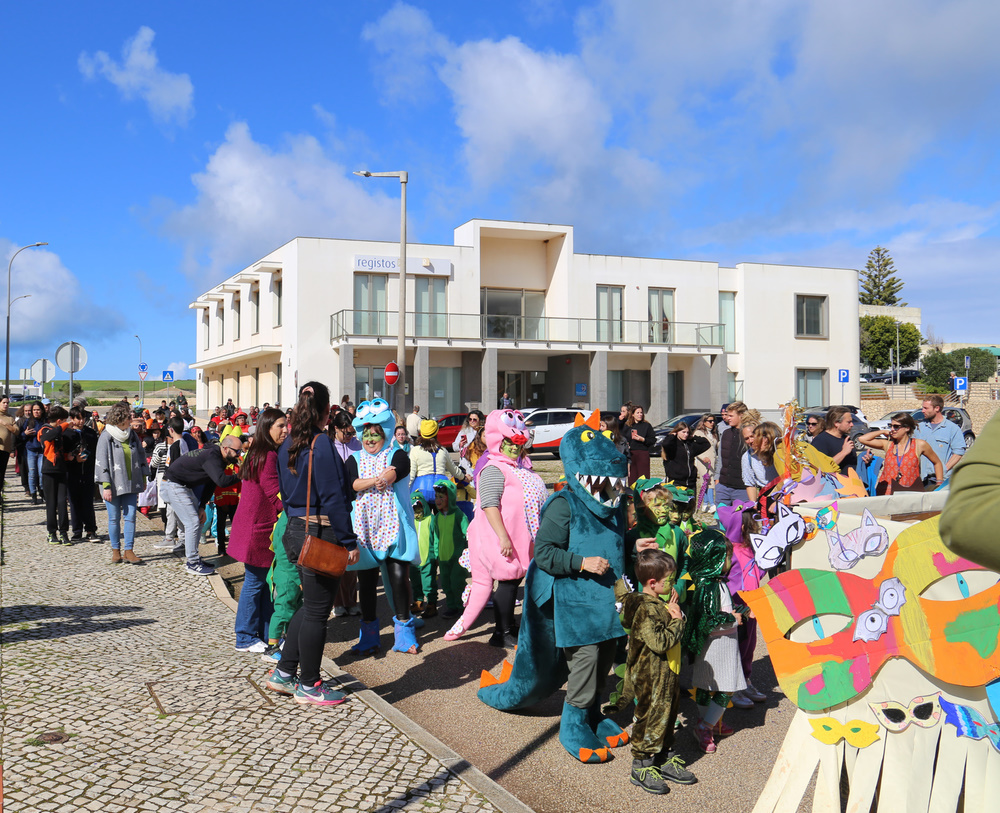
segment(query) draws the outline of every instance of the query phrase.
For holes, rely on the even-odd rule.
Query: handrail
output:
[[[497,314],[444,314],[407,312],[405,330],[409,339],[427,339],[556,343],[599,343],[665,347],[721,347],[724,343],[724,325],[717,323],[643,321],[569,317],[538,317]],[[398,314],[394,311],[342,309],[330,316],[330,334],[332,343],[350,337],[384,337],[397,335]]]

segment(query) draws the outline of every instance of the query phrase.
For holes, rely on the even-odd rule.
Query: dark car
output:
[[[916,383],[920,379],[921,375],[920,371],[912,369],[903,369],[898,371],[898,380],[900,385]],[[896,383],[896,376],[895,372],[889,372],[876,376],[872,376],[871,383],[875,383],[892,384]]]

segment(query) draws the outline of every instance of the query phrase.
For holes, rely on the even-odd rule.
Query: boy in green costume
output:
[[[437,593],[438,543],[434,528],[432,511],[419,491],[414,491],[411,495],[420,554],[420,565],[411,565],[411,583],[414,601],[411,607],[411,613],[428,619],[436,615]]]
[[[441,585],[445,594],[446,610],[441,614],[447,618],[456,617],[462,610],[462,596],[469,573],[459,562],[459,558],[467,546],[468,517],[457,506],[457,491],[455,483],[449,479],[443,479],[434,484],[436,512],[432,519],[432,533],[435,539],[441,578]],[[434,594],[434,603],[436,606],[436,588]]]
[[[634,572],[631,565],[640,549],[654,549],[649,542],[636,546],[644,540],[654,539],[657,548],[671,556],[675,563],[676,571],[673,585],[680,602],[684,601],[688,584],[687,573],[687,536],[673,519],[678,516],[672,487],[665,485],[660,478],[639,478],[633,488],[636,523],[626,534],[626,549],[629,553],[626,574],[634,581]]]

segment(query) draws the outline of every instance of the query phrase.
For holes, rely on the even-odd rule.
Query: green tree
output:
[[[860,285],[859,300],[861,304],[877,306],[894,306],[905,307],[908,303],[900,301],[899,295],[905,283],[897,277],[893,260],[887,249],[878,246],[869,253],[865,269],[861,274],[859,280]]]
[[[945,354],[934,349],[923,358],[923,380],[936,387],[950,387],[950,373],[954,372],[959,376],[965,376],[964,358],[967,354],[970,358],[969,381],[986,381],[997,372],[997,358],[990,352],[980,348],[970,347],[955,350]]]
[[[73,394],[68,397],[70,401],[78,395],[80,395],[83,391],[83,387],[78,382],[74,381],[73,384]],[[68,380],[59,386],[59,391],[64,394],[69,395],[69,382]]]
[[[890,366],[889,352],[891,348],[895,358],[897,343],[896,321],[887,316],[866,316],[860,318],[860,358],[863,364],[880,369],[884,369]],[[919,350],[922,338],[918,329],[911,323],[900,323],[899,328],[899,366],[913,365],[919,357]]]

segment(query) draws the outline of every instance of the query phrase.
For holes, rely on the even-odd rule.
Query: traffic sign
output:
[[[971,358],[968,354],[964,358],[964,365],[966,370],[969,370],[971,366]]]
[[[968,385],[969,381],[967,377],[956,377],[953,379],[954,383],[954,390],[957,392],[963,392],[968,390]]]
[[[145,380],[148,374],[149,373],[145,370],[140,370],[138,374],[141,381]]]
[[[394,362],[389,362],[384,369],[384,380],[387,386],[391,386],[395,385],[399,379],[400,373],[398,365]]]
[[[162,381],[165,383],[172,383],[174,380],[174,375],[173,371],[166,370],[162,372]]]
[[[78,372],[84,368],[88,359],[87,352],[79,343],[72,341],[62,343],[57,349],[55,356],[56,364],[65,372],[72,374]]]
[[[56,368],[54,363],[46,359],[37,359],[31,367],[31,375],[33,379],[47,383],[53,380],[55,376]]]
[[[35,380],[34,382],[33,380],[33,387],[36,388],[41,388],[43,384],[39,381]]]
[[[146,374],[148,371],[148,364],[144,362],[140,362],[138,365],[138,369],[139,373]],[[145,377],[143,374],[143,378]]]
[[[844,384],[849,383],[849,369],[839,369],[838,374],[838,383]]]

